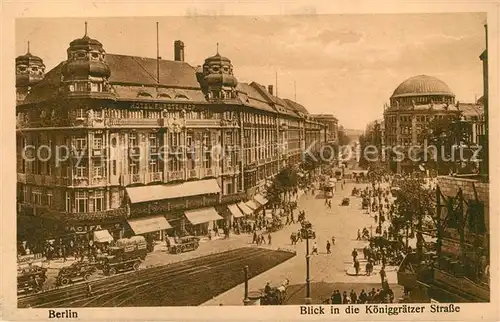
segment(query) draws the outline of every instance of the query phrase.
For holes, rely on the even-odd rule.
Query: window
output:
[[[169,137],[170,139],[170,146],[172,147],[181,145],[181,133],[170,133]]]
[[[96,191],[95,193],[94,191],[93,201],[94,211],[101,211],[105,210],[104,197],[104,192],[102,191]]]
[[[102,118],[103,116],[103,110],[101,109],[98,109],[94,110],[94,117],[98,118]]]
[[[193,143],[193,140],[192,135],[190,132],[188,135],[187,133],[186,140],[186,145],[187,147],[191,147]]]
[[[76,138],[75,139],[75,146],[77,150],[81,150],[86,149],[87,145],[87,141],[86,137],[78,137]]]
[[[32,192],[32,202],[37,205],[41,205],[42,203],[42,195],[41,191],[37,190],[36,190]]]
[[[149,139],[149,143],[150,147],[154,147],[154,148],[158,147],[158,138],[156,133],[152,133],[151,135],[150,133]]]
[[[29,202],[29,191],[27,186],[23,186],[23,202]]]
[[[101,159],[95,159],[94,162],[94,177],[101,178],[99,177],[103,177],[103,165]]]
[[[72,213],[71,200],[71,195],[69,191],[67,191],[66,194],[66,199],[65,206],[66,212],[70,213],[71,211]]]
[[[129,173],[132,174],[138,174],[139,172],[139,161],[131,161],[129,167]]]
[[[159,172],[158,165],[158,160],[156,159],[152,159],[151,161],[150,159],[149,166],[149,171],[150,173],[154,173]]]
[[[94,137],[94,148],[95,150],[99,150],[102,149],[103,141],[103,139],[102,135],[99,135],[95,134]]]
[[[204,161],[203,159],[204,168],[207,169],[212,167],[211,152],[205,152],[204,155]]]
[[[83,213],[87,212],[88,202],[88,195],[86,191],[76,191],[75,194],[76,207],[76,211],[79,213]]]
[[[112,163],[112,174],[115,175],[116,175],[116,166],[117,168],[116,160],[113,160]]]
[[[90,85],[90,90],[93,92],[98,92],[100,91],[100,87],[98,83],[91,82]]]
[[[81,160],[77,165],[75,169],[75,173],[77,178],[87,177],[87,165],[85,161]]]
[[[209,146],[210,144],[210,133],[207,133],[207,132],[203,134],[202,138],[202,142],[203,146]]]
[[[169,165],[170,171],[178,171],[182,170],[182,166],[181,161],[176,158],[171,158],[169,161]]]
[[[84,119],[86,116],[86,110],[82,108],[77,108],[75,112],[76,112],[76,118],[79,119]]]
[[[137,135],[135,133],[131,133],[130,135],[129,133],[129,147],[136,147],[138,144],[137,139]]]
[[[89,87],[88,83],[84,82],[78,82],[74,85],[76,85],[76,90],[77,92],[88,91]]]
[[[48,206],[52,206],[53,204],[53,194],[51,190],[47,191],[47,204]]]

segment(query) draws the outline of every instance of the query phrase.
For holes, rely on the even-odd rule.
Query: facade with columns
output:
[[[61,223],[68,231],[88,231],[107,228],[115,238],[122,237],[129,229],[126,221],[162,215],[175,230],[182,233],[199,224],[188,218],[185,212],[243,202],[263,193],[264,183],[288,163],[300,163],[302,150],[309,146],[317,150],[330,135],[326,126],[311,117],[303,106],[293,101],[276,97],[271,86],[266,87],[254,82],[238,83],[230,59],[217,54],[206,59],[202,66],[193,67],[184,61],[184,45],[181,40],[174,43],[174,61],[106,53],[101,42],[86,35],[72,41],[67,50],[67,59],[46,73],[42,59],[29,53],[16,58],[17,126],[17,152],[18,210],[20,215],[44,218]],[[204,214],[213,221],[221,220],[214,212]]]

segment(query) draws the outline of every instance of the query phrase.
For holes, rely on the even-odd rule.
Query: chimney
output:
[[[274,87],[273,85],[268,85],[268,92],[272,95],[274,95],[273,91]]]
[[[174,43],[174,60],[177,61],[184,61],[184,43],[180,40],[176,40]]]

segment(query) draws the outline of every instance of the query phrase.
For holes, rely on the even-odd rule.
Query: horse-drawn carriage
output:
[[[168,249],[170,253],[178,254],[184,252],[192,251],[197,249],[199,247],[199,243],[200,239],[198,237],[194,236],[185,236],[177,239],[177,241],[174,240],[174,243],[171,243],[168,245]]]
[[[282,305],[285,303],[286,297],[287,288],[290,282],[286,278],[279,286],[275,287],[271,286],[269,282],[263,290],[263,294],[261,298],[261,305]]]
[[[42,290],[42,287],[47,278],[46,275],[47,269],[39,266],[34,265],[30,265],[28,268],[18,269],[17,274],[17,293],[25,293],[38,292]]]

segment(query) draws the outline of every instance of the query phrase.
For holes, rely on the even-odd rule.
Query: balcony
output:
[[[127,186],[133,184],[144,184],[144,174],[127,174],[121,176],[121,180],[122,186]]]
[[[188,174],[188,179],[198,179],[199,177],[199,170],[197,169],[190,169],[192,170],[188,170],[187,176]]]
[[[185,123],[186,127],[195,128],[219,128],[221,125],[221,120],[215,119],[186,119]]]
[[[88,177],[75,177],[71,180],[72,186],[77,187],[86,187],[89,185],[89,181]]]
[[[140,155],[140,148],[139,146],[135,146],[133,147],[129,147],[129,155]]]
[[[215,172],[213,168],[202,168],[204,169],[200,169],[201,174],[202,172],[202,177],[215,177]]]
[[[238,173],[238,167],[236,166],[225,166],[224,169],[223,174],[226,175],[234,174]]]
[[[185,180],[184,175],[184,171],[182,170],[178,171],[172,171],[168,172],[168,180],[171,181]]]
[[[100,185],[98,186],[106,185],[107,181],[105,177],[100,176],[98,177],[93,177],[91,181],[92,183],[92,185]]]
[[[95,149],[96,148],[92,149],[92,156],[95,157],[100,157],[105,155],[105,150],[103,148]]]
[[[112,127],[144,127],[146,128],[157,127],[161,126],[158,119],[143,119],[127,118],[123,118],[121,119],[107,119],[107,124]]]
[[[149,182],[159,182],[163,181],[163,172],[152,172],[154,173],[149,173]]]

